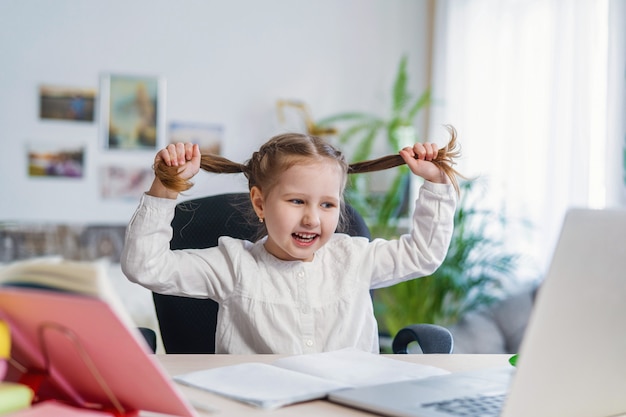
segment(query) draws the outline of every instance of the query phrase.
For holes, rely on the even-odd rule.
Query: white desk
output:
[[[215,409],[212,413],[197,411],[200,416],[296,416],[300,417],[339,416],[372,416],[372,414],[332,403],[324,400],[319,400],[297,404],[270,411],[260,409],[216,395],[196,389],[177,384],[182,393],[195,405],[200,404]],[[275,355],[155,355],[167,371],[172,376],[197,370],[229,365],[245,362],[271,362],[281,356]],[[448,370],[452,372],[499,366],[507,366],[510,355],[464,355],[460,354],[442,355],[417,355],[388,355],[395,359],[429,365]]]

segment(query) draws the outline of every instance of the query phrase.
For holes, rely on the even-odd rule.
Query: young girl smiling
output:
[[[443,150],[431,143],[419,143],[401,150],[399,156],[349,165],[340,151],[318,137],[294,133],[275,136],[267,142],[243,165],[215,155],[201,155],[197,145],[186,143],[171,144],[157,153],[154,164],[156,177],[150,189],[143,197],[127,229],[126,240],[121,262],[123,271],[129,279],[159,293],[213,299],[220,304],[216,337],[216,353],[270,353],[295,354],[328,351],[351,347],[375,353],[379,351],[378,331],[369,290],[430,274],[437,269],[445,257],[452,233],[457,189],[452,159],[457,156],[455,131],[451,128],[452,139]],[[171,224],[179,192],[191,187],[190,179],[202,169],[216,173],[243,173],[248,179],[251,206],[265,235],[255,243],[222,236],[217,247],[202,249],[170,250]],[[414,174],[424,178],[412,217],[411,232],[394,240],[372,240],[335,233],[342,220],[343,196],[348,174],[388,168],[405,162]]]

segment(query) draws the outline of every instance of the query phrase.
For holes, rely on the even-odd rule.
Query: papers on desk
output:
[[[295,372],[265,363],[244,363],[235,365],[194,372],[173,378],[179,382],[262,408],[273,409],[289,404],[325,397],[329,392],[347,387],[342,384],[308,375]]]
[[[270,364],[252,362],[192,372],[174,377],[177,382],[211,392],[261,408],[272,409],[299,402],[327,397],[328,393],[342,389],[407,380],[414,380],[449,372],[435,367],[411,363],[352,349],[338,351],[285,357],[277,360]]]

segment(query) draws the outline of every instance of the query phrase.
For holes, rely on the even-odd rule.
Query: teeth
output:
[[[304,239],[312,239],[317,235],[315,234],[308,234],[294,233],[294,234],[297,238]]]

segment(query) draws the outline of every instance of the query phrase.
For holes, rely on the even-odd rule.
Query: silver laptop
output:
[[[570,209],[566,215],[546,279],[540,289],[520,351],[517,368],[492,369],[439,376],[421,380],[354,389],[333,393],[328,397],[332,401],[390,416],[445,417],[455,416],[554,417],[605,417],[626,413],[626,210]],[[484,408],[495,402],[497,411],[488,411]]]

